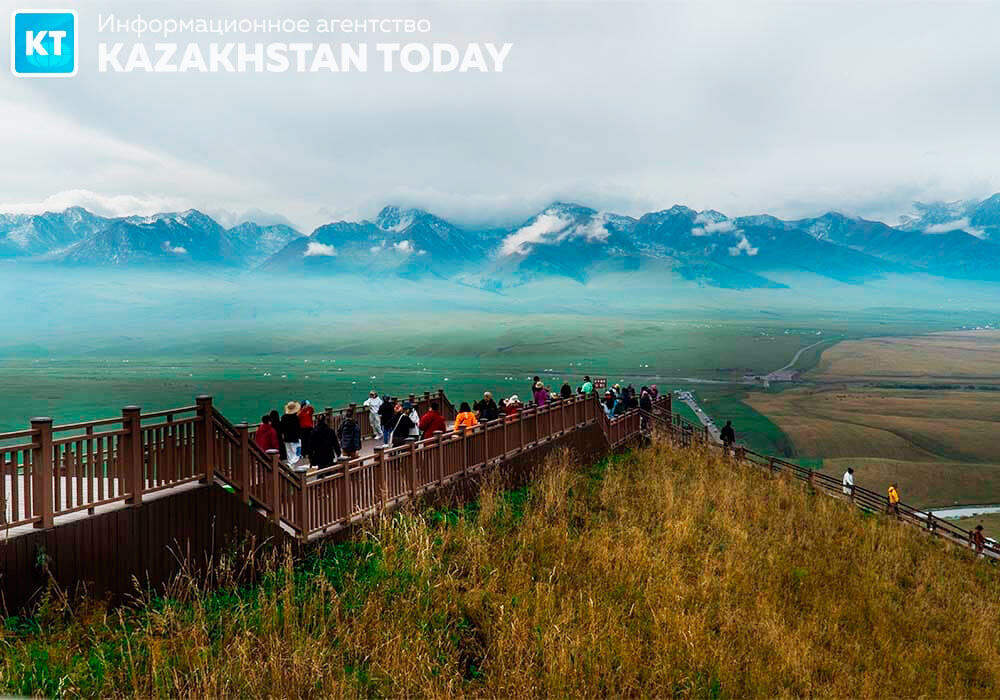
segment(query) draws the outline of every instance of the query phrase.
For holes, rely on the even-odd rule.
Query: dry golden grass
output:
[[[823,352],[817,367],[806,375],[811,381],[838,382],[863,380],[936,384],[1000,384],[1000,331],[965,331],[930,334],[920,336],[875,338],[841,342]]]
[[[996,424],[1000,419],[1000,391],[928,391],[831,387],[801,387],[776,393],[751,393],[746,402],[775,421],[789,437],[801,455],[817,457],[879,457],[889,459],[927,461],[962,461],[1000,464],[1000,441],[996,437]]]
[[[987,502],[995,502],[988,499],[1000,495],[1000,465],[959,463],[955,462],[931,462],[874,458],[836,458],[824,460],[821,471],[839,479],[849,466],[855,468],[855,484],[884,495],[890,483],[894,481],[898,484],[902,499],[908,504],[921,508],[940,507],[974,502],[976,493]]]
[[[950,521],[967,530],[972,530],[978,525],[983,525],[986,536],[996,539],[1000,538],[1000,513],[992,513]]]
[[[994,566],[897,522],[860,513],[839,500],[811,493],[806,486],[705,454],[659,445],[613,462],[603,474],[580,472],[563,453],[522,500],[486,489],[477,509],[443,521],[440,513],[405,514],[384,522],[362,539],[294,568],[287,562],[254,589],[192,595],[181,602],[160,603],[133,613],[77,612],[37,629],[6,634],[0,688],[15,693],[60,692],[67,695],[251,696],[604,697],[779,697],[813,695],[844,697],[996,697],[1000,692],[1000,579]]]

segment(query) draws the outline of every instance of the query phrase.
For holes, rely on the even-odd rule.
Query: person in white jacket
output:
[[[854,488],[854,478],[853,476],[854,472],[853,468],[848,468],[846,472],[844,473],[842,482],[843,488],[843,493],[853,498]]]
[[[376,437],[382,436],[383,432],[379,414],[379,410],[383,402],[375,390],[369,393],[369,398],[363,402],[363,406],[367,408],[370,414],[370,422]]]

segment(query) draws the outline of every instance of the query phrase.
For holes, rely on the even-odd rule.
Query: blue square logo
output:
[[[78,65],[77,14],[71,10],[31,10],[15,10],[12,15],[11,58],[11,67],[14,75],[24,77],[70,77],[76,75]]]

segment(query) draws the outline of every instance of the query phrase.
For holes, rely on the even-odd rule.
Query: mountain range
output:
[[[921,273],[962,280],[1000,281],[1000,194],[979,201],[914,205],[914,213],[896,226],[831,212],[815,218],[784,220],[768,215],[729,217],[715,210],[698,211],[680,205],[634,218],[559,201],[515,226],[489,228],[460,226],[422,210],[386,206],[373,221],[332,222],[304,235],[289,225],[246,222],[228,229],[200,211],[111,218],[99,216],[79,207],[40,214],[0,214],[0,259],[55,266],[204,268],[244,269],[308,275],[397,275],[402,277],[449,279],[495,291],[552,275],[584,282],[598,274],[641,271],[678,276],[711,286],[737,288],[781,287],[786,273],[808,273],[855,285],[888,274]]]

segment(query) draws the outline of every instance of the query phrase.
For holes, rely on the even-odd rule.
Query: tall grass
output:
[[[0,687],[7,692],[75,695],[422,696],[668,696],[719,697],[817,695],[856,696],[996,696],[1000,691],[1000,586],[994,566],[881,516],[867,516],[808,487],[704,454],[658,445],[583,471],[563,452],[531,488],[511,495],[487,487],[473,508],[396,515],[349,544],[329,547],[299,565],[278,557],[257,585],[242,588],[220,574],[221,589],[202,593],[193,581],[181,581],[171,597],[111,612],[99,606],[72,609],[50,602],[33,621],[8,622],[0,665]]]

